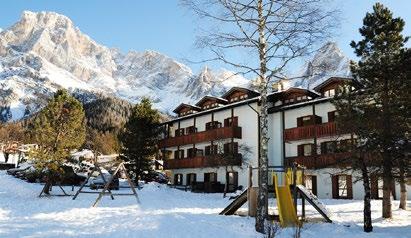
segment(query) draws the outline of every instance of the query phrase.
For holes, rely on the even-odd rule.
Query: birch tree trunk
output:
[[[268,123],[267,116],[268,118],[267,109],[267,93],[266,64],[266,43],[264,31],[265,25],[265,20],[263,16],[263,5],[262,0],[258,0],[257,6],[258,12],[258,20],[259,24],[258,28],[259,36],[259,49],[260,71],[260,81],[259,90],[261,95],[260,108],[260,143],[259,180],[260,187],[258,191],[257,207],[256,224],[256,231],[263,233],[265,233],[265,221],[267,217],[268,213],[268,168],[267,145]]]

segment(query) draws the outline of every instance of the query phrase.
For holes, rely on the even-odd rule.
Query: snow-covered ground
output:
[[[138,191],[141,204],[137,205],[134,197],[124,196],[112,200],[105,196],[97,208],[90,208],[97,195],[93,194],[82,194],[74,201],[69,197],[37,198],[42,186],[38,184],[30,184],[8,175],[2,170],[0,176],[0,237],[216,237],[263,237],[254,231],[254,218],[234,216],[221,216],[217,214],[231,201],[222,198],[222,194],[198,194],[186,192],[152,184],[146,185],[143,189]],[[374,221],[375,232],[370,234],[362,233],[362,201],[340,201],[326,200],[327,207],[333,214],[334,224],[327,224],[320,221],[305,223],[302,232],[302,237],[313,237],[317,238],[328,237],[411,237],[411,211],[394,211],[394,219],[387,221],[380,218],[381,201],[373,201]],[[288,228],[280,231],[276,237],[293,237],[294,229]],[[316,218],[320,215],[312,215],[314,212],[311,207],[307,207],[309,218]],[[130,192],[125,189],[118,191],[125,193]],[[399,204],[395,202],[393,208]]]

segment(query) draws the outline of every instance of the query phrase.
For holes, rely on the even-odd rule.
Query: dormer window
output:
[[[222,94],[222,99],[224,99],[228,101],[230,103],[232,103],[252,98],[259,96],[259,93],[249,89],[245,88],[237,87],[233,87],[223,95]]]
[[[232,97],[230,100],[230,102],[234,102],[239,101],[239,97]]]
[[[324,94],[322,94],[326,97],[334,97],[336,93],[336,89],[334,88],[324,91]]]

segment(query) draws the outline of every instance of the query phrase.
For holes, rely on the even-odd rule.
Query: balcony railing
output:
[[[286,129],[284,131],[284,137],[285,141],[299,140],[306,139],[314,138],[316,136],[317,138],[335,135],[337,134],[336,122],[329,122],[327,123],[323,123],[321,124],[298,127]]]
[[[286,166],[290,166],[294,163],[298,163],[296,164],[302,165],[308,169],[314,169],[330,167],[340,167],[349,164],[349,160],[353,153],[349,152],[340,152],[342,153],[324,154],[313,156],[305,156],[287,157],[285,161]]]
[[[223,127],[204,131],[190,134],[186,135],[167,138],[160,141],[159,146],[161,148],[173,147],[178,146],[198,143],[224,139],[231,138],[235,138],[242,139],[242,134],[241,127],[234,126],[232,127]]]
[[[171,169],[194,168],[214,167],[223,166],[240,166],[242,161],[241,158],[241,154],[237,154],[232,158],[221,158],[224,157],[220,155],[208,156],[199,156],[191,158],[177,159],[170,159],[164,160],[164,169],[168,170]]]

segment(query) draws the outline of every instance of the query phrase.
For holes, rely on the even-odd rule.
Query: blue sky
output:
[[[181,61],[197,71],[202,65],[188,63],[185,59],[197,61],[207,58],[206,53],[197,51],[193,45],[197,32],[197,23],[190,12],[180,6],[178,0],[73,0],[67,1],[45,0],[2,0],[0,10],[0,28],[6,29],[20,18],[21,12],[25,10],[38,11],[54,11],[66,15],[85,33],[98,42],[107,46],[119,48],[124,52],[131,50],[141,51],[150,49],[158,51]],[[361,25],[366,12],[372,10],[372,5],[378,1],[368,0],[335,0],[342,13],[342,18],[341,26],[333,40],[338,42],[339,46],[348,57],[353,58],[352,50],[348,45],[351,40],[359,38],[358,29]],[[411,35],[411,1],[405,0],[385,0],[380,2],[387,6],[393,11],[395,16],[401,16],[406,22],[405,35]],[[225,67],[219,63],[209,63],[213,67]]]

